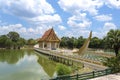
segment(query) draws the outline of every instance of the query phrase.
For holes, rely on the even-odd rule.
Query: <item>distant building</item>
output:
[[[44,49],[45,47],[45,49],[56,50],[54,49],[59,48],[60,40],[55,33],[52,27],[51,29],[47,30],[42,37],[42,39],[41,37],[38,41],[39,43],[39,47]]]

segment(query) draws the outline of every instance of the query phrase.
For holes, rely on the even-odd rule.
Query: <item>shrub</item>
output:
[[[57,68],[57,75],[66,75],[71,73],[71,68],[66,66],[67,65],[59,64],[58,63],[56,70]]]
[[[120,72],[120,57],[114,57],[110,58],[107,58],[103,63],[104,65],[109,67],[110,68],[111,68],[113,73]]]

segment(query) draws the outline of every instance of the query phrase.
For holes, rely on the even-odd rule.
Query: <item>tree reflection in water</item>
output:
[[[49,60],[48,57],[47,57],[43,55],[39,54],[38,57],[39,55],[38,62],[43,68],[46,73],[51,77],[53,77],[55,73],[57,64],[53,61]]]
[[[22,77],[22,80],[34,80],[32,79],[37,80],[43,79],[47,80],[52,77],[55,76],[56,64],[55,62],[48,59],[49,58],[43,55],[38,55],[39,53],[36,54],[36,52],[32,50],[0,50],[0,80],[14,80],[18,79],[16,80],[21,80]]]
[[[24,57],[25,53],[25,51],[27,55],[31,55],[32,54],[31,50],[27,50],[27,52],[24,50],[0,50],[0,62],[7,62],[9,64],[16,64],[20,59]]]

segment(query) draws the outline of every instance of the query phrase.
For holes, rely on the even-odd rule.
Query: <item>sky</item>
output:
[[[107,33],[110,29],[120,29],[120,0],[0,0],[0,35],[6,34],[10,32],[11,31],[15,31],[19,33],[21,37],[25,38],[27,39],[32,38],[36,39],[41,37],[44,33],[47,30],[53,27],[55,31],[55,32],[60,38],[64,36],[72,37],[72,36],[77,38],[81,36],[85,37],[89,37],[88,36],[91,30],[93,33],[93,37],[96,37],[94,36],[101,38],[105,37]]]

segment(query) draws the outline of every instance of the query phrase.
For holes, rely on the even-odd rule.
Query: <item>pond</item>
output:
[[[56,66],[57,62],[56,64],[55,62],[48,59],[47,57],[40,54],[32,50],[0,50],[0,80],[47,80],[55,76],[56,76]]]

